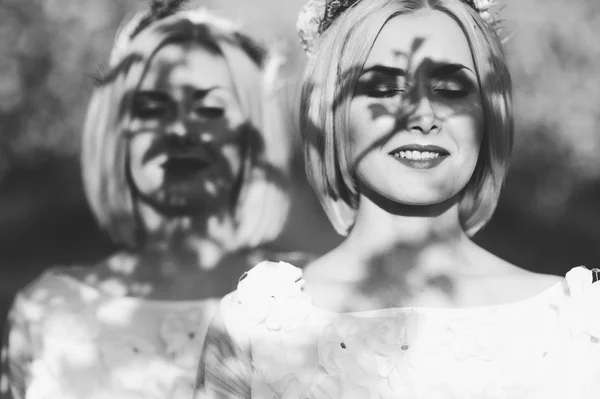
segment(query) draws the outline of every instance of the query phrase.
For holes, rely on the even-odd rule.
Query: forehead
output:
[[[437,62],[460,63],[474,71],[474,62],[468,42],[464,33],[456,21],[443,12],[435,10],[421,10],[411,14],[395,16],[384,25],[377,38],[366,62],[366,67],[378,64],[394,65],[400,67],[405,67],[409,66],[416,67],[427,60]]]
[[[218,86],[223,87],[232,87],[232,80],[227,64],[222,56],[201,46],[193,44],[182,45],[178,44],[168,44],[159,49],[151,60],[147,71],[141,82],[140,89],[145,90],[166,89],[175,88],[187,86],[200,89]]]

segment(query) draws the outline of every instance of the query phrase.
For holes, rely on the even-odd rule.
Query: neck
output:
[[[165,275],[181,275],[181,272],[209,271],[216,267],[227,254],[237,250],[234,219],[230,209],[222,209],[218,211],[204,214],[200,213],[194,215],[176,216],[165,217],[153,208],[145,204],[140,204],[139,209],[141,218],[145,228],[146,234],[140,256],[151,258],[160,270],[152,270],[146,267],[146,272],[159,273],[164,279]]]
[[[83,278],[90,278],[112,295],[141,297],[172,300],[218,298],[223,296],[234,289],[237,279],[247,268],[246,255],[236,243],[235,224],[231,213],[213,213],[204,217],[196,216],[165,218],[149,207],[141,205],[140,214],[146,230],[144,246],[136,250],[116,254]]]
[[[359,207],[353,229],[343,244],[344,250],[349,252],[358,266],[352,279],[362,279],[376,267],[377,272],[391,279],[404,281],[411,276],[436,275],[450,275],[458,273],[469,273],[472,264],[469,260],[470,251],[475,246],[463,231],[459,218],[458,198],[452,198],[442,203],[425,206],[416,206],[399,204],[380,197],[361,195]]]

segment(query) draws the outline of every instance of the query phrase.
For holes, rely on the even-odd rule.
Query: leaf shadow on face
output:
[[[264,155],[265,149],[264,141],[261,132],[254,126],[250,120],[246,120],[237,125],[226,116],[213,120],[206,119],[189,126],[199,131],[189,131],[183,135],[165,134],[155,140],[145,153],[143,160],[146,161],[162,153],[192,151],[196,148],[207,151],[214,158],[223,157],[220,153],[220,148],[230,145],[240,145],[242,152],[242,161],[247,159],[254,169],[261,169],[264,179],[282,189],[286,186],[284,173],[266,160]],[[149,67],[158,69],[157,73],[156,86],[165,87],[169,85],[172,71],[184,62],[184,58],[180,57],[178,61],[153,65]],[[120,120],[131,118],[132,100],[137,91],[133,89],[125,93],[120,104],[118,113]],[[244,176],[236,176],[233,171],[229,170],[228,175],[224,176],[224,180],[241,182]],[[210,141],[201,141],[197,135],[201,133],[213,136]],[[186,84],[181,90],[192,93],[198,89]],[[149,132],[159,135],[160,131],[164,126],[159,125],[159,129],[154,129]],[[130,138],[138,132],[126,131],[125,134]],[[176,103],[178,99],[172,98],[171,100]]]
[[[249,398],[251,394],[251,383],[254,373],[263,371],[254,369],[256,364],[268,364],[266,357],[271,356],[275,365],[281,364],[281,359],[305,365],[322,360],[323,351],[318,351],[323,338],[324,330],[307,328],[302,330],[303,348],[294,348],[283,345],[279,340],[269,341],[269,337],[280,337],[286,334],[261,334],[253,335],[252,347],[246,352],[235,342],[222,321],[216,318],[206,340],[197,380],[197,397],[201,397],[200,391],[203,384],[208,383],[210,389],[220,393],[225,397],[230,394]],[[420,262],[419,250],[428,250],[428,244],[415,239],[415,243],[400,243],[371,256],[368,262],[368,275],[356,283],[345,297],[336,299],[334,303],[348,304],[341,309],[335,309],[336,312],[350,312],[364,309],[356,309],[356,295],[369,299],[368,309],[394,308],[402,307],[411,301],[416,293],[411,273],[416,265]],[[409,105],[417,100],[409,95],[406,107],[392,111],[384,107],[375,106],[370,109],[373,119],[391,115],[396,119],[395,128],[389,134],[372,144],[365,152],[370,151],[378,147],[392,136],[401,132],[407,128],[412,109]],[[340,355],[344,356],[336,366],[343,366],[355,359],[369,359],[373,354],[368,346],[355,348],[351,346],[365,337],[343,337],[341,333],[338,342],[332,342],[335,350],[340,351],[348,349],[354,352]],[[362,66],[354,66],[352,71],[347,70],[340,76],[338,94],[329,112],[337,112],[337,108],[347,106],[355,84],[349,79],[361,72]],[[426,290],[438,292],[449,297],[455,296],[457,288],[451,276],[441,273],[432,273],[423,279]],[[313,149],[322,156],[325,142],[324,133],[314,121],[304,120],[305,128],[318,135],[307,150]],[[401,335],[402,326],[396,331],[388,324],[384,324],[386,336],[393,340]],[[349,323],[350,316],[346,315],[331,313],[331,322],[336,323]],[[261,339],[262,358],[252,358],[252,350]],[[412,246],[411,251],[407,251],[403,257],[391,257],[390,254],[399,254],[406,245]],[[388,323],[392,318],[375,317],[367,321],[375,323],[382,322]],[[431,60],[426,60],[417,68],[427,68],[436,64]],[[308,82],[308,91],[316,89],[316,82]],[[388,342],[391,348],[399,342]],[[366,154],[360,153],[357,158],[362,158]],[[395,313],[393,320],[397,320],[398,313]],[[485,81],[481,87],[488,87]],[[265,355],[265,347],[270,351]],[[398,319],[401,325],[404,319]],[[447,261],[440,258],[440,263]],[[365,323],[367,318],[360,318]],[[393,277],[389,273],[394,270]],[[251,331],[243,331],[244,335]],[[488,77],[481,77],[482,81]]]
[[[215,186],[215,192],[219,194],[226,186],[229,195],[211,197],[209,190],[204,190],[206,197],[200,202],[180,206],[169,200],[168,195],[163,193],[161,199],[142,197],[133,182],[129,168],[129,155],[123,156],[124,162],[126,185],[133,196],[134,202],[144,202],[156,210],[165,220],[165,230],[161,226],[159,233],[169,235],[169,251],[178,257],[178,263],[198,264],[197,252],[190,250],[190,235],[200,236],[217,247],[223,249],[222,243],[215,238],[207,236],[206,226],[188,223],[189,218],[199,214],[207,213],[207,209],[228,209],[230,213],[236,212],[241,193],[259,180],[259,186],[264,183],[276,190],[286,191],[289,184],[285,170],[270,162],[265,146],[263,135],[249,119],[233,123],[226,115],[218,121],[193,125],[198,131],[188,131],[185,135],[163,134],[161,126],[154,126],[148,130],[134,131],[123,125],[131,127],[132,101],[136,91],[136,86],[122,94],[118,102],[110,103],[108,107],[116,107],[114,114],[118,116],[115,126],[124,126],[123,131],[115,131],[111,133],[117,146],[116,151],[127,154],[130,141],[137,134],[153,134],[152,141],[142,156],[143,163],[163,154],[203,152],[214,162],[223,166],[215,180],[210,182]],[[221,296],[234,289],[238,276],[252,265],[248,263],[251,249],[243,249],[244,254],[238,253],[227,254],[220,263],[230,272],[225,276],[221,271],[219,280],[206,290],[208,295]],[[234,170],[222,151],[224,147],[233,147],[240,148],[241,170]],[[140,55],[132,58],[134,62],[121,66],[106,84],[119,84],[117,78],[131,71],[132,66],[141,67],[138,63],[145,62]],[[171,70],[177,66],[177,62],[158,65],[157,82],[169,81]],[[159,263],[163,259],[156,255],[161,249],[151,250],[139,248],[150,253],[143,257],[147,262],[152,262],[154,256]],[[210,133],[212,128],[215,132],[213,139],[205,142],[200,140],[197,133]],[[223,221],[227,214],[215,212],[213,220]],[[141,230],[140,235],[142,243],[148,240],[148,232]],[[132,215],[123,215],[124,220],[130,219]],[[244,264],[239,267],[230,267],[231,264]],[[194,90],[194,87],[184,87],[183,90]],[[215,270],[223,269],[218,265]]]
[[[368,276],[356,284],[355,289],[365,298],[369,298],[371,308],[385,308],[403,306],[423,288],[416,289],[413,283],[409,282],[409,276],[420,261],[420,255],[413,255],[428,251],[427,245],[421,248],[415,247],[416,243],[401,243],[370,257],[368,268],[369,272]],[[394,125],[390,132],[379,137],[364,149],[356,154],[351,166],[353,170],[371,152],[378,149],[396,135],[406,133],[410,130],[410,125],[418,108],[422,95],[414,84],[395,109],[380,103],[369,104],[368,108],[372,122],[388,116],[394,118]],[[377,193],[358,187],[354,172],[350,171],[360,195],[366,195],[381,207],[393,214],[425,215],[434,216],[443,212],[448,208],[444,205],[439,207],[423,207],[407,206],[391,201]],[[346,107],[355,94],[356,82],[352,80],[360,75],[363,65],[354,65],[339,74],[335,99],[329,112],[338,113],[340,107]],[[420,59],[416,65],[415,55],[424,44],[424,39],[416,39],[411,48],[410,54],[395,52],[394,57],[406,59],[407,71],[410,71],[409,82],[412,77],[418,80],[443,63],[431,58]],[[423,283],[426,290],[435,291],[452,300],[456,294],[455,283],[448,274],[434,272],[420,279]],[[506,94],[499,82],[504,82],[500,76],[494,76],[491,72],[485,76],[477,76],[481,98],[493,99]],[[489,139],[486,135],[486,120],[493,111],[489,99],[486,107],[485,100],[481,110],[483,117],[483,137],[480,151],[488,151]],[[308,130],[315,132],[319,139],[310,144],[319,154],[323,154],[324,132],[320,127],[308,121]],[[437,118],[442,126],[447,118],[472,112],[473,104],[467,104]],[[506,61],[499,56],[491,55],[487,61],[491,65],[503,65]],[[351,311],[352,296],[336,302],[349,304],[346,311]],[[336,132],[336,140],[347,140],[347,132]],[[481,169],[487,158],[480,156],[475,171]],[[308,92],[314,90],[317,83],[307,82]],[[430,243],[434,244],[439,237],[431,237]],[[450,260],[440,259],[441,265]],[[389,276],[392,269],[394,277]],[[410,251],[403,251],[407,246]]]

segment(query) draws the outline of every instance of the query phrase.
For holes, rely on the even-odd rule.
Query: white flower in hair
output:
[[[296,26],[297,31],[304,49],[307,54],[312,53],[315,43],[321,35],[320,29],[320,25],[324,17],[327,3],[327,0],[310,0],[304,5],[299,14]]]
[[[297,22],[296,27],[299,37],[306,54],[310,56],[314,53],[315,45],[319,38],[323,33],[339,15],[352,6],[360,0],[309,0],[300,11]],[[485,22],[495,29],[498,34],[502,30],[498,27],[499,22],[494,14],[489,10],[497,3],[493,0],[460,0],[465,4],[475,10]],[[508,39],[501,39],[504,42]]]
[[[484,10],[486,10],[493,5],[493,1],[489,0],[473,0],[476,8],[481,11]]]
[[[495,19],[491,12],[490,13],[490,8],[496,3],[491,0],[471,0],[470,2],[466,0],[466,3],[471,5],[487,23],[494,25]]]

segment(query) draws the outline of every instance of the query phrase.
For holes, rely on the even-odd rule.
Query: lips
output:
[[[406,166],[415,169],[430,169],[435,167],[442,163],[450,155],[449,151],[442,147],[433,145],[427,145],[409,144],[397,148],[388,153],[398,161]]]
[[[187,177],[204,171],[210,166],[210,162],[207,159],[195,156],[169,156],[166,161],[161,165],[167,175],[174,177]]]

